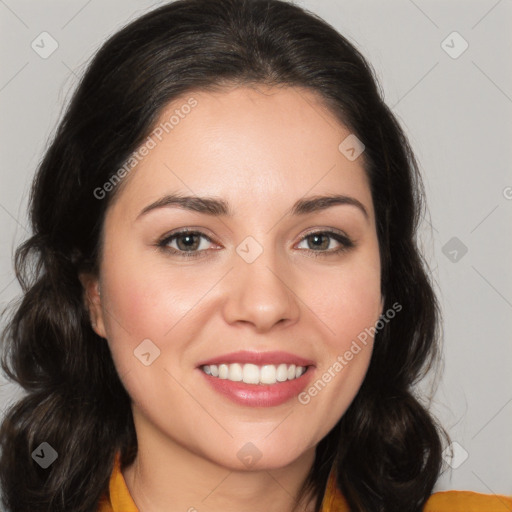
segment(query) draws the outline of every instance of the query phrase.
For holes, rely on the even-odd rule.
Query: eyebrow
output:
[[[169,194],[148,205],[138,214],[137,219],[153,210],[166,207],[174,207],[213,216],[222,216],[233,217],[233,212],[228,203],[224,200],[213,197],[186,196],[177,194]],[[319,195],[300,199],[283,215],[290,215],[299,216],[317,212],[339,205],[347,205],[355,207],[361,211],[367,220],[370,216],[363,204],[355,198],[343,195]]]

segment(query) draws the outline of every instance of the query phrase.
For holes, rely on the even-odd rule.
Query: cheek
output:
[[[373,258],[361,261],[355,258],[352,262],[333,271],[321,273],[304,291],[304,296],[308,298],[308,305],[323,322],[326,328],[326,336],[325,340],[327,350],[344,350],[346,346],[362,332],[375,325],[381,313],[381,303],[380,268],[378,262]]]
[[[173,377],[181,379],[175,369],[181,366],[186,347],[188,336],[194,337],[199,334],[194,331],[198,326],[188,321],[190,311],[200,296],[200,289],[194,294],[190,281],[178,272],[164,275],[162,270],[150,265],[120,265],[104,268],[104,284],[107,291],[104,313],[108,342],[116,369],[126,390],[139,409],[144,410],[149,415],[152,407],[163,417],[163,410],[172,403],[175,410],[181,402],[186,403],[186,397],[179,395],[180,389]]]
[[[114,264],[105,264],[103,271],[103,279],[105,288],[109,290],[109,294],[106,298],[105,306],[112,314],[108,322],[111,329],[121,327],[135,339],[153,336],[160,340],[182,318],[193,308],[207,283],[203,283],[188,272],[181,271],[177,268],[171,269],[156,258],[135,254],[135,256],[127,257],[121,262],[117,257]],[[110,261],[105,257],[106,262]]]
[[[195,294],[191,292],[192,287],[185,280],[183,273],[175,272],[170,276],[161,265],[157,268],[150,258],[131,256],[128,250],[123,253],[127,256],[112,258],[112,251],[105,254],[102,270],[102,287],[106,293],[102,296],[103,314],[108,342],[115,362],[120,374],[130,371],[140,372],[144,367],[137,358],[140,344],[144,342],[149,349],[151,357],[160,363],[171,341],[179,342],[172,337],[174,328],[193,306]]]
[[[345,412],[356,395],[364,379],[372,354],[374,329],[381,313],[380,268],[374,252],[370,258],[356,260],[329,274],[321,274],[313,286],[304,291],[312,302],[307,303],[321,320],[324,327],[320,363],[317,368],[315,378],[309,387],[299,397],[299,401],[312,416],[324,419],[318,426],[316,437],[320,438],[330,430]]]

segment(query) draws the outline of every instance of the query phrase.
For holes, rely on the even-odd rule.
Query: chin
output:
[[[314,448],[310,448],[303,451],[297,450],[297,442],[290,445],[283,443],[265,443],[263,439],[260,443],[256,440],[236,443],[236,446],[226,450],[218,457],[214,456],[211,460],[216,463],[225,467],[233,471],[250,471],[277,470],[288,466],[302,457],[306,457],[310,456],[314,459]],[[228,453],[232,455],[227,457]]]

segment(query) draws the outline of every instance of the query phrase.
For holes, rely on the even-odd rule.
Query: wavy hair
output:
[[[24,292],[13,309],[2,337],[2,367],[8,378],[22,386],[26,395],[8,409],[0,429],[0,476],[4,505],[9,512],[94,512],[107,489],[116,453],[120,451],[122,468],[130,464],[138,453],[130,399],[119,378],[108,347],[92,330],[78,274],[97,271],[100,235],[107,206],[115,196],[115,191],[100,201],[93,192],[110,180],[150,133],[163,108],[174,99],[195,90],[222,90],[226,85],[258,85],[306,87],[320,97],[333,114],[359,138],[367,148],[362,156],[374,203],[381,260],[381,285],[385,311],[397,302],[404,308],[397,319],[387,323],[377,334],[367,375],[353,402],[338,423],[317,446],[315,461],[300,493],[314,497],[318,512],[331,469],[335,472],[337,483],[353,511],[420,511],[430,495],[441,470],[443,437],[447,435],[414,391],[414,386],[439,360],[439,309],[426,266],[418,248],[417,231],[424,209],[424,195],[418,168],[403,130],[384,102],[372,69],[356,48],[321,18],[293,4],[279,0],[178,0],[149,12],[114,34],[95,55],[76,89],[38,169],[30,195],[30,217],[33,235],[15,251],[15,272]],[[47,469],[40,468],[30,456],[42,442],[48,442],[58,453],[58,460]]]

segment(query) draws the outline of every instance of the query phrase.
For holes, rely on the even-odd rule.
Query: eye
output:
[[[203,232],[186,229],[162,238],[157,244],[159,248],[167,252],[186,258],[200,257],[210,248],[209,245],[215,243]],[[353,241],[347,236],[341,232],[337,232],[330,230],[311,232],[303,237],[297,248],[304,249],[314,256],[332,256],[346,251],[354,246]],[[299,247],[306,242],[307,247]]]
[[[353,241],[343,233],[330,230],[326,230],[324,231],[317,231],[306,235],[301,241],[298,247],[305,249],[314,256],[326,256],[338,254],[354,247]],[[303,244],[306,243],[307,247],[300,247],[300,244]]]
[[[205,251],[209,249],[208,245],[214,242],[202,232],[189,230],[183,230],[168,236],[167,236],[158,242],[158,247],[173,254],[177,254],[184,257],[199,257]]]

